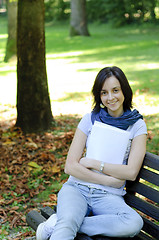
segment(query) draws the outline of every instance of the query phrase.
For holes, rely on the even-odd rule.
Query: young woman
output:
[[[69,179],[63,186],[58,195],[57,210],[57,214],[52,215],[47,221],[39,225],[36,234],[38,240],[44,240],[50,238],[50,240],[73,240],[76,236],[77,232],[84,233],[90,236],[101,234],[100,235],[115,237],[132,237],[139,233],[143,225],[143,221],[138,213],[126,204],[123,197],[126,193],[124,188],[126,180],[135,180],[141,167],[146,150],[146,137],[147,131],[145,123],[137,110],[131,111],[132,105],[132,91],[125,75],[121,69],[115,66],[113,67],[106,67],[99,72],[95,80],[92,90],[94,98],[94,107],[92,112],[85,115],[81,120],[78,126],[67,156],[65,168],[65,172],[70,175]],[[83,157],[84,150],[87,145],[91,130],[95,120],[130,132],[130,138],[126,153],[122,164],[116,164],[106,163],[93,159]]]

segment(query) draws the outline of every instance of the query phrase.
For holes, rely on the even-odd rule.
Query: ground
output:
[[[27,237],[35,236],[35,233],[28,229],[25,218],[27,213],[33,209],[56,204],[56,194],[62,184],[66,181],[67,177],[63,170],[67,152],[79,119],[78,117],[66,116],[61,116],[56,118],[56,124],[53,128],[46,132],[39,134],[30,134],[24,135],[19,128],[14,127],[14,120],[2,122],[1,120],[0,135],[1,144],[0,145],[1,150],[0,161],[0,182],[2,193],[0,196],[0,220],[1,224],[0,235],[0,239],[28,239]]]

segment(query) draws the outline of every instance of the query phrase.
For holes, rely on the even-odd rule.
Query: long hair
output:
[[[103,85],[107,78],[110,78],[111,76],[115,76],[118,80],[120,82],[122,93],[123,91],[124,98],[123,107],[124,111],[129,110],[132,108],[132,101],[133,93],[128,81],[123,71],[119,68],[115,66],[111,67],[106,67],[100,70],[96,77],[94,84],[92,88],[92,93],[94,98],[93,107],[93,111],[95,112],[99,112],[100,108],[101,98],[101,92]]]

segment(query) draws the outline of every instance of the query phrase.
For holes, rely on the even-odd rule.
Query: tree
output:
[[[88,31],[87,25],[86,10],[86,0],[71,0],[71,11],[70,28],[70,36],[81,35],[85,36],[89,36],[90,35]]]
[[[6,48],[6,52],[4,60],[6,63],[12,56],[16,55],[17,49],[16,44],[17,26],[17,0],[7,0],[7,7],[8,25],[8,36]]]
[[[53,120],[53,119],[48,91],[47,77],[46,70],[45,47],[44,19],[44,0],[18,0],[18,16],[17,39],[17,76],[18,80],[17,87],[17,117],[16,126],[19,126],[25,133],[32,132],[37,132],[49,129]]]

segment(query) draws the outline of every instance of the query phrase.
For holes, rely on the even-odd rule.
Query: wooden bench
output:
[[[159,239],[159,156],[147,152],[144,159],[143,165],[137,178],[134,182],[127,181],[126,185],[127,193],[125,197],[126,202],[132,207],[136,209],[140,214],[143,217],[144,223],[143,229],[141,231],[138,236],[134,237],[133,239]],[[49,207],[45,207],[40,210],[41,213],[33,210],[27,214],[26,219],[27,223],[36,231],[37,226],[44,221],[56,211],[56,207],[53,209]],[[120,239],[118,238],[112,238],[101,236],[96,236],[90,237],[83,234],[78,234],[75,240],[99,240]],[[132,239],[131,237],[126,239]]]

